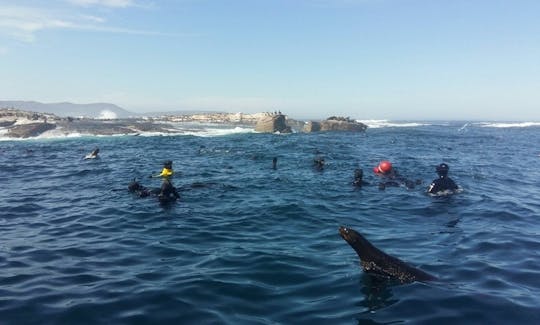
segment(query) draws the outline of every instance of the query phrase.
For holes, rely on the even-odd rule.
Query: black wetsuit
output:
[[[399,174],[396,168],[393,168],[391,171],[385,174],[378,174],[378,176],[382,177],[383,181],[379,182],[379,190],[383,190],[387,187],[398,187],[402,185],[409,189],[414,189],[415,185],[420,183],[420,181],[414,181],[410,180],[403,176]]]
[[[352,184],[357,187],[361,187],[364,185],[369,185],[369,183],[364,181],[363,180],[363,173],[362,169],[356,169],[354,173],[354,180]]]
[[[318,171],[322,171],[324,168],[324,166],[325,162],[323,158],[315,158],[314,161],[314,169]]]
[[[455,191],[459,188],[458,187],[454,181],[450,178],[447,176],[441,176],[437,179],[433,180],[428,189],[428,193],[434,194],[445,191]]]
[[[165,202],[170,202],[175,201],[175,200],[180,198],[180,196],[177,191],[175,187],[168,181],[164,181],[161,186],[161,190],[158,196],[160,201]]]

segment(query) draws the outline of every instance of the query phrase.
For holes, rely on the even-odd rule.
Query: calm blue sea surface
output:
[[[380,323],[449,324],[540,324],[540,127],[490,127],[482,124],[432,123],[407,127],[370,128],[365,134],[333,133],[279,135],[246,133],[202,137],[197,135],[90,137],[0,142],[0,324],[140,324],[149,323],[222,324],[376,324]],[[402,284],[376,282],[361,270],[356,252],[337,234],[340,224],[357,230],[382,250],[440,278],[438,282]],[[161,207],[155,198],[139,198],[127,192],[127,185],[134,177],[147,187],[160,187],[160,180],[147,178],[161,170],[163,160],[174,160],[174,184],[180,190],[181,202]],[[372,169],[381,159],[390,159],[403,175],[424,181],[414,189],[398,188],[379,190]],[[427,186],[436,175],[433,168],[442,161],[450,165],[450,176],[463,188],[463,192],[447,198],[435,198],[424,194]],[[357,190],[351,185],[354,169],[362,166],[369,185]],[[322,172],[312,169],[314,156],[324,156],[327,165]],[[95,146],[101,148],[101,159],[82,160]],[[278,157],[277,170],[272,169],[272,157]]]

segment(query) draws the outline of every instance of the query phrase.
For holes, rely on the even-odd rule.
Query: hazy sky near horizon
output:
[[[540,121],[540,1],[534,0],[197,0],[31,0],[0,1],[0,100],[34,100],[48,103],[67,101],[77,103],[110,102],[135,112],[182,110],[218,110],[249,113],[279,110],[294,118],[321,118],[338,115],[361,119],[452,119]]]

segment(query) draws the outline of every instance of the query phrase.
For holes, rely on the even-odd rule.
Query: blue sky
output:
[[[279,110],[294,118],[321,118],[338,115],[361,119],[440,119],[540,121],[540,1],[530,0],[178,0],[86,0],[0,1],[0,100],[34,100],[44,102],[111,102],[132,111],[213,110],[250,113]]]

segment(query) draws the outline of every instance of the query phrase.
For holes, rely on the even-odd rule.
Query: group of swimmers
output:
[[[378,185],[379,189],[383,190],[387,187],[395,187],[404,186],[411,189],[423,182],[420,179],[412,180],[406,178],[399,174],[397,170],[389,160],[383,160],[378,165],[373,168],[373,172],[381,179]],[[459,188],[453,180],[448,175],[449,167],[446,163],[442,163],[435,167],[438,178],[433,180],[429,186],[427,192],[434,195],[446,195],[455,193]],[[369,183],[363,180],[364,172],[360,167],[354,170],[354,178],[352,184],[357,187],[361,187],[365,185],[369,185]],[[320,156],[316,156],[313,160],[313,168],[317,171],[322,171],[325,166],[325,162],[324,158]],[[277,159],[275,156],[272,161],[272,168],[277,169]]]
[[[396,168],[394,168],[391,162],[387,160],[383,160],[378,165],[373,168],[373,172],[381,179],[378,185],[379,189],[383,190],[387,187],[397,187],[402,185],[410,189],[422,183],[421,179],[411,180],[399,174]],[[435,195],[445,195],[455,193],[459,188],[453,180],[448,175],[449,167],[446,163],[442,163],[436,167],[436,173],[438,174],[438,178],[433,180],[427,190],[428,193]],[[354,179],[352,184],[357,187],[361,187],[365,185],[369,185],[369,183],[363,180],[364,172],[360,167],[354,170]],[[315,157],[313,161],[313,166],[315,170],[320,171],[324,170],[325,162],[323,157]],[[273,159],[273,168],[276,169],[276,158]]]
[[[135,179],[128,187],[129,191],[136,194],[141,197],[156,195],[162,203],[172,202],[180,198],[176,188],[172,184],[170,179],[174,173],[171,160],[166,160],[162,170],[158,175],[151,175],[150,178],[163,178],[161,189],[150,190],[142,186]],[[397,170],[390,161],[384,160],[373,168],[373,172],[382,179],[378,184],[379,190],[383,190],[389,186],[399,186],[403,185],[410,189],[423,182],[418,179],[413,181],[400,175]],[[428,193],[434,195],[446,195],[455,193],[459,188],[455,182],[448,176],[449,167],[446,163],[442,163],[437,166],[435,170],[439,177],[432,181],[427,190]],[[363,181],[363,169],[357,168],[354,172],[353,186],[361,187],[370,183]],[[318,157],[314,159],[314,168],[317,170],[323,170],[325,163],[324,158]],[[272,168],[277,169],[277,159],[275,156],[272,161]]]
[[[374,173],[381,178],[381,182],[378,183],[379,189],[383,190],[389,186],[399,186],[403,184],[408,188],[414,188],[415,185],[421,184],[421,180],[412,181],[400,175],[397,170],[390,161],[384,160],[373,168]],[[438,175],[438,178],[434,179],[427,189],[427,192],[434,195],[454,194],[459,188],[453,180],[448,175],[449,167],[446,163],[442,163],[437,166],[435,170]],[[359,168],[354,171],[354,178],[353,185],[359,187],[369,184],[363,180],[363,170]]]
[[[151,178],[162,178],[162,186],[158,189],[150,189],[143,186],[134,179],[128,186],[128,190],[140,197],[156,196],[161,203],[166,203],[173,202],[180,198],[178,191],[172,184],[171,179],[174,173],[171,160],[168,160],[163,163],[163,170],[158,174],[148,176]],[[399,186],[403,185],[410,189],[423,182],[418,179],[414,181],[401,176],[389,160],[383,160],[378,165],[373,168],[373,172],[382,179],[378,185],[379,189],[383,191],[386,187],[393,186]],[[455,193],[459,188],[455,182],[448,176],[449,166],[445,163],[440,163],[435,170],[439,177],[431,182],[427,189],[427,193],[434,195],[445,195]],[[354,170],[354,179],[352,183],[355,187],[360,187],[370,184],[363,180],[364,172],[360,167]],[[324,158],[320,157],[316,157],[313,162],[316,170],[323,170],[325,163]],[[95,148],[92,152],[85,156],[84,159],[92,159],[99,158],[99,148]],[[272,168],[277,170],[277,156],[272,159]]]

